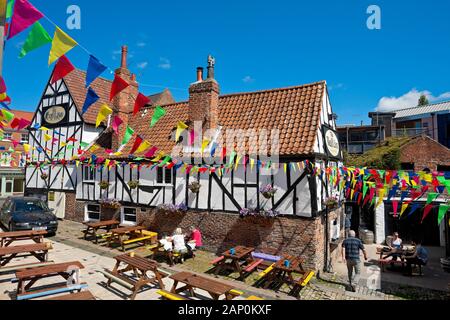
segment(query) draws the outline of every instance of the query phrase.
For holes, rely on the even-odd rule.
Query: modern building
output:
[[[1,129],[3,137],[0,141],[0,152],[1,156],[0,161],[0,198],[3,198],[14,195],[23,195],[24,189],[26,156],[24,154],[23,143],[28,143],[29,134],[27,128],[24,128],[20,130],[13,129],[10,124],[2,129]],[[23,119],[31,122],[34,112],[30,112],[15,110],[10,111],[14,114],[17,119]]]
[[[109,121],[86,140],[85,128],[92,125],[99,105],[92,106],[86,117],[81,115],[85,90],[84,72],[76,71],[54,85],[48,84],[47,94],[43,96],[33,124],[45,122],[41,116],[53,108],[63,108],[71,116],[51,125],[47,134],[65,133],[63,150],[69,145],[75,145],[75,153],[66,153],[67,164],[58,163],[45,167],[36,166],[40,161],[52,159],[60,150],[55,150],[50,157],[36,152],[32,155],[33,161],[27,169],[27,194],[45,194],[56,192],[65,197],[65,205],[58,204],[63,218],[78,221],[106,219],[111,218],[111,210],[100,204],[105,199],[116,199],[123,205],[114,215],[125,225],[142,224],[159,233],[172,233],[177,226],[187,230],[190,226],[198,226],[203,232],[205,248],[215,252],[240,244],[258,248],[270,247],[282,252],[303,256],[307,267],[317,271],[328,264],[331,255],[330,242],[340,237],[334,225],[343,226],[342,210],[328,211],[324,204],[327,197],[337,193],[332,185],[315,172],[325,172],[327,166],[339,164],[342,159],[333,113],[325,81],[286,88],[222,95],[214,75],[215,59],[208,59],[208,75],[204,77],[202,68],[197,68],[197,80],[188,87],[189,99],[184,102],[174,103],[163,94],[160,101],[147,106],[133,117],[134,100],[139,91],[139,85],[127,67],[127,50],[123,48],[121,66],[114,72],[131,85],[109,102],[110,82],[101,78],[94,88],[100,98],[99,104],[107,103],[113,111],[112,117],[120,117],[123,123],[116,132]],[[242,209],[277,210],[281,215],[269,225],[259,225],[239,217]],[[165,163],[134,149],[137,137],[150,142],[161,152],[172,155]],[[85,155],[90,161],[76,166],[70,162],[80,145],[79,141],[89,142],[98,149]],[[185,204],[189,209],[185,215],[180,216],[161,213],[157,206]],[[205,153],[219,162],[223,156],[232,163],[232,168],[222,165],[202,167],[206,160]],[[153,128],[149,127],[157,104],[167,113]],[[278,190],[272,199],[265,199],[259,189],[269,185]],[[258,154],[264,146],[269,148],[271,157],[278,157],[276,163],[263,159]],[[137,133],[125,145],[121,146],[127,125]],[[31,131],[32,144],[46,146],[40,133]],[[195,132],[194,141],[200,140],[200,147],[189,145],[187,132]],[[187,126],[180,140],[175,137],[181,122]],[[188,185],[197,181],[201,186],[198,194],[193,192]],[[211,139],[207,147],[202,149],[202,135]],[[225,148],[224,138],[232,139],[232,146]],[[139,181],[137,189],[129,186],[129,181]],[[175,161],[174,157],[182,154],[186,162]],[[315,170],[304,163],[315,164]],[[265,136],[258,135],[266,131],[270,134]],[[272,145],[280,146],[278,150],[272,149]],[[229,136],[232,129],[236,136]]]
[[[375,147],[385,139],[385,129],[384,125],[374,126],[356,126],[348,125],[346,126],[338,126],[337,130],[339,135],[339,139],[342,149],[349,154],[362,154],[370,150]]]

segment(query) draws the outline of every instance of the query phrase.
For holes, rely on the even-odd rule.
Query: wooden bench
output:
[[[382,271],[385,271],[385,266],[388,265],[399,265],[403,267],[405,267],[407,263],[401,260],[394,260],[384,259],[380,259],[378,262]]]
[[[156,293],[160,295],[162,297],[167,300],[178,301],[182,301],[191,300],[178,294],[169,292],[164,290],[158,290]]]
[[[66,285],[57,287],[53,287],[53,289],[47,289],[39,290],[28,292],[24,294],[18,294],[17,296],[17,300],[21,301],[22,300],[29,300],[48,296],[65,293],[69,292],[80,291],[89,287],[84,283],[82,284],[72,286],[68,286]]]
[[[134,244],[132,243],[137,243],[141,242],[145,244],[143,245],[146,245],[148,240],[150,240],[154,237],[152,236],[143,236],[145,237],[136,238],[123,241],[124,246],[125,245]]]
[[[258,266],[264,262],[263,258],[258,260],[254,261],[248,266],[244,269],[245,272],[250,273],[254,271]]]
[[[219,263],[220,262],[226,258],[223,256],[217,258],[210,262],[212,263],[209,264],[215,265]]]
[[[116,283],[123,286],[130,290],[134,290],[135,284],[129,279],[125,277],[119,275],[115,275],[110,272],[111,271],[105,270],[106,271],[100,270],[99,272],[103,274],[106,278],[112,282]]]
[[[270,266],[262,272],[259,275],[259,279],[263,279],[265,277],[271,272],[275,269],[274,268],[275,264],[273,264]]]
[[[307,285],[314,276],[316,274],[312,271],[305,273],[302,278],[300,278],[297,282],[298,285],[302,287],[306,287]]]
[[[87,290],[88,291],[84,291],[56,297],[47,299],[43,299],[45,300],[54,301],[80,301],[97,300],[91,292]]]
[[[47,266],[56,263],[53,261],[46,261],[48,262],[40,263],[33,263],[29,264],[19,265],[8,267],[0,268],[0,274],[7,273],[14,273],[19,270],[29,269]]]

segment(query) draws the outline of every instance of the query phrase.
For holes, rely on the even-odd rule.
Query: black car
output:
[[[53,213],[54,209],[49,209],[46,203],[38,198],[16,197],[10,197],[5,202],[0,211],[0,223],[10,231],[39,230],[45,230],[50,234],[55,234],[58,227],[58,219]]]

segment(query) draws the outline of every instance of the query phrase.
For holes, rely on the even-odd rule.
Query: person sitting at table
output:
[[[202,247],[203,246],[202,241],[202,236],[201,231],[197,228],[193,226],[190,229],[191,233],[190,240],[193,242],[195,242],[195,248],[193,249],[198,249]]]
[[[392,261],[397,261],[400,257],[401,259],[401,251],[403,248],[403,243],[401,238],[399,237],[399,233],[397,232],[396,231],[393,235],[392,243],[389,246],[390,251],[385,258],[386,259],[390,257],[392,257]]]
[[[406,275],[408,276],[412,276],[412,265],[421,266],[426,266],[428,262],[428,251],[422,246],[420,241],[413,241],[412,244],[415,248],[414,253],[411,255],[402,257],[407,261]]]
[[[173,251],[173,245],[171,240],[169,240],[166,234],[163,234],[163,236],[161,240],[160,239],[160,243],[163,247],[164,251],[169,252]]]
[[[177,228],[174,233],[172,237],[170,237],[170,241],[172,241],[174,249],[174,253],[182,254],[181,255],[181,262],[184,262],[184,257],[183,259],[184,254],[188,253],[188,250],[186,246],[185,240],[185,236],[181,228]]]

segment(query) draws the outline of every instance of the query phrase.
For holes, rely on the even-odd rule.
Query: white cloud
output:
[[[148,62],[146,61],[140,63],[138,63],[137,66],[139,69],[144,69],[148,66]]]
[[[421,95],[425,95],[430,103],[438,102],[450,98],[450,92],[446,92],[439,95],[435,96],[429,91],[425,90],[423,91],[419,91],[415,88],[407,93],[399,97],[385,97],[381,98],[375,111],[389,111],[417,107],[419,99]]]
[[[250,76],[246,76],[241,80],[245,83],[252,83],[256,80]]]
[[[160,64],[158,66],[159,68],[164,69],[166,70],[171,69],[171,63],[169,59],[162,57],[160,59]]]

